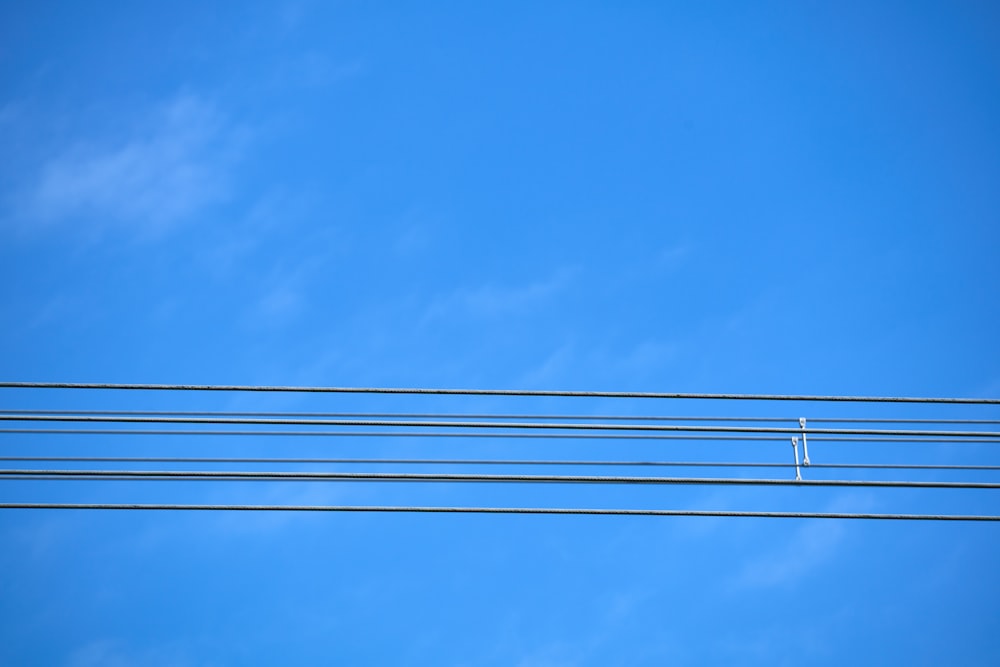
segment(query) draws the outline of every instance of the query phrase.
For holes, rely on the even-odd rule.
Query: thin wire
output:
[[[26,478],[37,476],[84,479],[89,478],[178,478],[186,480],[205,479],[258,481],[278,480],[297,481],[363,481],[549,483],[616,484],[671,485],[683,484],[702,485],[802,486],[829,487],[930,488],[973,489],[1000,489],[1000,484],[983,482],[903,481],[877,480],[803,480],[735,478],[656,477],[577,475],[540,475],[420,473],[324,472],[185,471],[111,470],[50,470],[0,469],[0,478],[11,476]]]
[[[1000,466],[986,465],[933,464],[883,464],[879,463],[873,464],[830,463],[824,464],[811,463],[807,468],[833,468],[856,469],[903,469],[926,470],[1000,470]],[[791,468],[795,464],[788,464]]]
[[[886,419],[868,418],[808,418],[808,423],[895,423],[918,424],[980,424],[984,425],[995,424],[1000,424],[1000,420],[986,419],[912,419],[890,418]]]
[[[247,458],[221,457],[217,458],[199,457],[83,457],[49,456],[1,456],[0,461],[99,462],[146,463],[257,463],[280,464],[390,464],[413,465],[463,465],[614,466],[706,467],[794,468],[796,464],[755,462],[632,461],[610,460],[529,460],[521,459],[507,460],[485,459],[383,459],[361,458]],[[1000,465],[914,464],[866,464],[829,463],[825,464],[811,464],[809,468],[952,470],[1000,470]]]
[[[105,510],[168,510],[191,511],[283,511],[308,512],[451,513],[486,514],[661,516],[820,519],[944,521],[1000,521],[1000,516],[987,515],[908,514],[862,513],[780,512],[709,510],[551,508],[497,507],[374,506],[290,505],[218,505],[71,503],[0,503],[0,509]]]
[[[992,443],[1000,441],[996,438],[912,438],[853,437],[812,437],[812,431],[805,431],[809,436],[811,442],[839,442],[846,443],[850,442],[863,443],[885,442],[904,443],[945,443],[956,444],[963,443],[967,444],[982,443]]]
[[[591,460],[459,459],[337,458],[262,458],[228,457],[211,458],[203,457],[114,457],[2,456],[0,461],[28,462],[33,461],[68,462],[177,463],[252,463],[297,464],[390,464],[413,465],[473,465],[608,466],[725,467],[756,467],[779,468],[793,467],[794,464],[722,462],[700,462]]]
[[[33,434],[106,435],[179,435],[270,436],[385,437],[408,438],[421,437],[450,438],[547,439],[647,440],[714,440],[766,441],[775,442],[779,439],[772,436],[737,435],[621,434],[570,434],[548,433],[503,433],[461,432],[329,431],[209,430],[201,430],[77,429],[0,429],[0,433]],[[983,440],[990,443],[996,440]]]
[[[614,440],[745,441],[785,442],[780,436],[747,435],[637,434],[595,434],[521,433],[449,432],[349,431],[305,431],[244,430],[122,429],[0,429],[0,434],[130,435],[253,436],[385,437],[404,438],[537,439]],[[898,437],[885,438],[873,437],[819,437],[810,438],[819,442],[843,442],[866,443],[881,442],[904,443],[958,443],[967,444],[1000,442],[1000,438],[928,438],[910,439]]]
[[[716,417],[643,415],[639,416],[617,415],[587,415],[571,414],[553,415],[535,414],[407,413],[357,412],[275,412],[179,411],[133,410],[0,410],[0,415],[60,415],[65,414],[102,415],[201,416],[232,417],[325,417],[348,418],[418,418],[441,419],[522,419],[638,421],[699,421],[797,423],[797,418],[751,417],[742,417],[720,416]]]
[[[107,389],[120,390],[281,392],[310,393],[386,394],[447,395],[535,396],[562,397],[709,399],[736,400],[907,403],[970,404],[1000,404],[1000,399],[976,398],[841,396],[745,394],[588,391],[417,388],[282,386],[121,383],[12,382],[0,382],[0,388],[31,389],[43,388],[58,389]]]
[[[784,417],[682,416],[640,415],[523,414],[463,413],[395,413],[373,412],[272,412],[250,411],[243,412],[219,411],[108,410],[0,410],[0,414],[55,415],[68,413],[90,415],[138,415],[242,417],[313,417],[368,418],[491,419],[523,419],[637,421],[671,421],[797,423],[798,418]],[[809,423],[894,423],[917,424],[974,424],[981,425],[1000,424],[1000,420],[988,419],[946,419],[808,418]]]
[[[63,422],[207,424],[329,426],[384,427],[400,426],[421,428],[528,429],[694,432],[720,433],[757,433],[798,435],[804,431],[800,428],[733,426],[627,424],[526,422],[502,422],[350,419],[219,418],[197,417],[121,416],[71,415],[38,416],[20,415],[0,415],[0,421],[22,421]],[[806,431],[810,434],[845,435],[870,435],[920,437],[983,437],[1000,438],[1000,432],[919,430],[811,428]]]

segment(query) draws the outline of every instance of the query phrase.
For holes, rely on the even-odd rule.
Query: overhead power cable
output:
[[[1000,404],[1000,399],[978,398],[845,396],[702,393],[538,390],[481,389],[429,388],[349,387],[179,384],[24,382],[0,382],[0,388],[27,389],[87,389],[110,390],[253,392],[330,393],[363,394],[455,395],[546,397],[584,397],[638,399],[682,399],[850,402],[881,403],[972,404]]]
[[[625,415],[612,415],[497,413],[409,413],[387,412],[273,412],[251,411],[238,412],[224,411],[168,411],[146,410],[0,410],[0,415],[63,415],[68,414],[122,416],[140,415],[159,416],[242,417],[311,417],[334,418],[421,419],[513,419],[530,420],[535,419],[558,420],[656,421],[737,422],[796,422],[798,418],[712,416],[704,417],[697,416]]]
[[[414,432],[384,431],[324,431],[302,430],[286,431],[264,430],[223,430],[139,429],[0,429],[0,433],[23,434],[109,435],[158,435],[237,436],[299,436],[423,438],[565,439],[578,440],[596,439],[601,440],[739,440],[776,441],[775,436],[735,435],[631,434],[624,433],[578,434],[545,432],[523,433],[453,432],[418,431]],[[998,441],[994,439],[983,442]]]
[[[605,514],[974,520],[1000,520],[976,511],[957,514],[875,514],[780,511],[547,508],[526,508],[530,492],[522,485],[574,484],[668,486],[676,485],[882,488],[887,501],[895,489],[960,490],[952,499],[966,504],[988,500],[979,492],[1000,490],[1000,479],[978,473],[999,471],[993,448],[980,445],[1000,442],[1000,419],[982,407],[1000,405],[1000,399],[790,395],[406,388],[74,383],[0,383],[0,388],[17,389],[20,403],[30,389],[90,390],[300,392],[315,393],[645,399],[714,399],[734,401],[799,401],[872,403],[967,404],[963,414],[954,405],[945,412],[927,409],[882,417],[870,409],[862,416],[825,416],[811,417],[655,415],[553,413],[448,411],[349,411],[357,402],[329,401],[325,412],[229,411],[194,409],[125,409],[89,404],[83,410],[0,409],[0,427],[1,460],[15,467],[0,470],[0,489],[35,493],[69,481],[83,481],[79,492],[93,493],[99,483],[115,481],[176,483],[169,488],[176,493],[197,493],[190,481],[213,482],[441,483],[480,483],[508,485],[514,507],[300,506],[179,503],[0,503],[0,508],[362,511],[557,514]],[[421,446],[451,437],[450,444],[474,445],[478,440],[553,439],[583,443],[590,440],[692,442],[677,449],[677,458],[690,458],[695,441],[749,441],[768,444],[767,457],[746,453],[734,460],[674,460],[661,454],[622,454],[619,460],[605,446],[599,456],[478,458],[463,450],[459,456],[376,456],[385,448],[373,447],[361,456],[270,456],[263,440],[236,456],[222,457],[213,435],[338,437],[324,445],[361,445],[351,438],[390,437],[393,444],[419,439]],[[5,435],[27,436],[156,435],[200,437],[196,450],[209,456],[192,456],[194,446],[184,446],[169,457],[165,441],[143,440],[141,450],[105,442],[107,454],[160,454],[148,456],[101,456],[95,440],[68,441],[84,447],[79,457],[52,438],[25,438],[17,443]],[[861,445],[874,452],[874,443],[907,444],[894,452],[911,452],[910,445],[928,447],[933,443],[962,444],[965,462],[934,447],[935,457],[873,463],[830,461],[830,442],[844,443],[838,458],[849,458]],[[817,479],[836,469],[909,471],[878,480],[854,479],[847,472],[831,474],[845,479]],[[752,476],[762,469],[792,470],[785,479]],[[784,501],[825,496],[796,491],[783,493]],[[792,445],[783,463],[769,461],[778,455],[775,444]],[[917,472],[952,471],[951,480]],[[628,404],[609,412],[635,412]],[[648,466],[645,470],[622,470],[622,466]],[[509,466],[548,466],[545,470]],[[914,499],[913,491],[895,496]],[[438,407],[462,403],[438,401]]]
[[[798,417],[736,417],[732,416],[596,415],[575,414],[435,413],[343,412],[185,411],[142,410],[0,410],[0,415],[62,415],[71,414],[105,416],[136,416],[217,417],[349,418],[406,419],[487,419],[611,421],[668,421],[772,423],[798,423]],[[838,418],[809,418],[809,423],[870,423],[983,425],[1000,424],[1000,420],[988,419],[964,419]]]
[[[24,415],[0,414],[0,421],[64,422],[85,423],[159,423],[182,424],[262,425],[441,428],[544,430],[581,430],[704,433],[744,433],[800,435],[803,428],[779,427],[697,425],[579,423],[571,422],[522,422],[486,421],[342,419],[191,417],[141,416],[134,415],[116,416],[73,414],[47,415]],[[985,431],[815,428],[810,427],[807,434],[836,435],[862,435],[918,437],[981,437],[1000,438],[1000,432]]]
[[[90,456],[82,457],[59,456],[0,456],[0,461],[23,462],[43,461],[48,462],[82,462],[159,463],[234,463],[301,464],[367,464],[420,465],[488,465],[539,466],[614,466],[707,467],[796,468],[795,464],[762,462],[684,461],[598,460],[481,459],[423,459],[401,458],[302,458],[202,457],[107,457]],[[843,469],[955,470],[1000,470],[1000,465],[920,464],[897,464],[875,463],[868,464],[834,463],[817,464],[813,463],[810,468]]]
[[[64,415],[68,414],[113,416],[236,417],[275,417],[411,419],[487,419],[611,421],[666,421],[772,423],[797,423],[799,418],[785,417],[758,417],[663,415],[614,415],[498,413],[407,413],[367,412],[327,412],[193,411],[127,410],[0,410],[0,415]],[[811,418],[809,423],[856,423],[877,424],[881,423],[924,424],[991,425],[1000,424],[1000,420],[988,419],[913,419],[891,418]]]
[[[549,508],[512,507],[448,507],[426,506],[344,506],[322,505],[251,505],[199,504],[121,504],[99,503],[0,503],[0,509],[109,510],[134,510],[237,511],[330,512],[408,513],[511,514],[638,516],[780,518],[809,519],[888,520],[992,522],[1000,520],[1000,516],[988,515],[910,514],[818,512],[733,511],[727,510],[645,509]]]
[[[0,469],[0,478],[28,478],[35,477],[88,479],[86,478],[136,479],[149,478],[194,480],[199,479],[216,479],[258,481],[353,481],[519,483],[622,484],[655,485],[739,485],[762,486],[922,488],[983,489],[1000,489],[1000,484],[985,482],[904,481],[884,480],[792,480],[782,479],[612,476],[584,475],[535,475],[440,473],[313,472],[293,471],[278,472],[234,471],[128,470]]]
[[[354,437],[433,438],[496,439],[521,439],[612,440],[749,441],[784,442],[784,438],[777,435],[710,435],[669,433],[657,434],[601,433],[557,433],[538,431],[527,433],[518,433],[414,431],[356,431],[348,430],[332,431],[298,430],[289,431],[265,430],[128,429],[72,429],[22,428],[6,429],[0,428],[0,434],[122,435],[186,436],[273,436]],[[989,443],[1000,442],[1000,438],[994,437],[931,438],[927,437],[912,438],[898,437],[814,437],[810,436],[810,441],[825,442],[869,443],[873,442],[914,443]]]

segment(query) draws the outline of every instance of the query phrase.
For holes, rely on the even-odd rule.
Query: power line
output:
[[[785,487],[835,487],[972,490],[1000,490],[1000,482],[927,480],[801,479],[800,468],[809,464],[808,441],[844,443],[975,444],[1000,442],[999,419],[960,419],[953,413],[948,418],[802,417],[749,416],[533,414],[528,412],[252,411],[93,409],[82,410],[0,409],[0,421],[17,428],[0,428],[0,434],[228,436],[320,436],[345,438],[382,437],[413,439],[537,439],[643,441],[748,441],[793,444],[795,459],[782,464],[756,460],[704,461],[525,458],[425,457],[293,457],[93,456],[2,456],[0,462],[47,462],[24,468],[0,470],[0,485],[21,480],[169,482],[217,482],[285,482],[563,484],[680,485],[731,485]],[[127,390],[293,392],[493,396],[705,399],[997,405],[1000,399],[769,395],[761,394],[676,394],[672,393],[315,387],[278,387],[274,386],[57,383],[0,383],[0,388],[123,389]],[[980,515],[882,514],[660,510],[594,510],[583,508],[427,508],[404,506],[394,507],[317,506],[328,511],[408,511],[510,513],[584,513],[851,518],[914,518],[956,520],[996,520],[1000,517]],[[6,503],[0,508],[101,509],[260,509],[293,510],[298,506],[64,503]],[[963,464],[827,462],[808,466],[821,478],[820,470],[997,471],[1000,465]],[[620,470],[622,466],[716,469],[704,476],[692,471],[671,476],[622,474],[582,474],[565,466],[586,466],[598,473],[638,472]],[[794,468],[795,479],[741,477],[736,470]],[[440,466],[427,472],[406,472],[406,468],[316,469],[319,464],[386,466]],[[552,470],[502,470],[474,472],[477,466],[552,466]],[[268,470],[212,470],[218,464],[269,464],[219,467],[264,467]],[[104,462],[120,464],[121,469],[87,470]],[[301,465],[301,470],[272,469],[280,465]],[[43,465],[57,462],[79,464],[69,468]],[[449,474],[447,465],[469,466]],[[982,457],[987,450],[974,447],[970,451]],[[805,459],[799,463],[798,439]],[[593,470],[594,465],[618,469]]]
[[[811,423],[894,423],[917,424],[980,424],[984,425],[995,424],[1000,424],[1000,420],[986,419],[915,419],[893,418],[880,419],[878,418],[810,418],[807,419]]]
[[[327,412],[195,411],[127,410],[0,410],[0,415],[61,415],[70,414],[108,416],[130,416],[134,415],[192,417],[307,417],[405,419],[409,418],[430,419],[516,419],[636,421],[661,421],[798,423],[798,417],[768,417],[629,415],[538,414],[470,413],[399,413],[377,412]],[[983,425],[1000,424],[1000,420],[988,419],[940,419],[868,418],[810,418],[809,423],[881,423]]]
[[[404,418],[439,419],[519,419],[655,421],[788,422],[796,423],[798,418],[720,416],[716,417],[644,415],[634,416],[620,415],[543,414],[463,413],[399,413],[377,412],[265,412],[255,411],[241,412],[217,411],[94,410],[0,410],[0,415],[14,414],[31,415],[62,415],[71,413],[85,415],[124,415],[244,417],[319,417],[342,418],[383,418],[387,419]]]
[[[739,485],[762,486],[920,488],[983,489],[1000,489],[1000,484],[987,482],[900,481],[888,480],[795,480],[759,478],[639,477],[635,476],[474,474],[460,473],[407,473],[267,471],[230,471],[126,470],[6,469],[0,471],[0,478],[12,477],[23,478],[39,477],[84,479],[89,478],[175,478],[187,480],[204,479],[262,481],[352,481],[528,483],[616,484],[661,485]]]
[[[743,511],[714,510],[623,509],[562,508],[494,507],[379,506],[285,505],[164,504],[55,503],[0,503],[0,509],[108,510],[187,511],[251,511],[417,513],[509,514],[561,515],[659,516],[773,518],[875,520],[950,521],[988,522],[1000,521],[1000,516],[984,515],[854,513]]]
[[[685,461],[559,460],[512,459],[423,459],[401,458],[304,458],[196,457],[116,457],[22,456],[0,456],[0,461],[25,462],[37,461],[58,462],[110,462],[133,463],[257,463],[280,464],[385,464],[408,465],[492,465],[543,466],[628,466],[700,467],[794,468],[796,464],[759,462]],[[877,463],[867,464],[835,463],[813,464],[809,468],[841,469],[955,470],[978,470],[985,471],[1000,470],[1000,465],[920,464],[893,464]]]
[[[857,429],[733,426],[699,425],[627,424],[535,422],[420,420],[262,418],[136,416],[138,415],[117,416],[74,414],[44,415],[24,415],[0,414],[0,421],[22,421],[96,423],[159,423],[182,424],[335,426],[364,427],[401,427],[434,428],[584,430],[704,433],[746,433],[799,435],[803,433],[829,435],[858,435],[920,437],[951,437],[955,438],[976,437],[1000,438],[1000,432],[981,431],[916,430],[894,429]]]
[[[1000,404],[1000,399],[940,397],[902,397],[742,394],[592,391],[480,389],[360,387],[276,386],[254,385],[207,385],[185,384],[28,382],[0,382],[0,388],[29,389],[91,389],[157,391],[200,391],[318,393],[440,395],[516,396],[527,397],[577,397],[655,399],[755,400],[766,401],[807,401],[830,402],[964,404]]]
[[[309,431],[305,430],[289,431],[257,430],[175,430],[139,429],[0,429],[0,433],[23,434],[111,435],[188,435],[209,436],[213,435],[232,436],[298,436],[432,438],[561,439],[584,440],[590,439],[603,440],[714,440],[764,441],[775,442],[779,439],[772,436],[736,435],[630,434],[625,433],[607,434],[578,434],[537,432],[533,433],[445,432],[351,431]],[[984,440],[991,443],[997,440]]]
[[[119,429],[70,429],[22,428],[8,429],[0,428],[0,434],[120,435],[193,436],[275,436],[352,437],[431,438],[499,439],[525,439],[540,440],[555,439],[578,440],[640,440],[663,441],[754,441],[774,443],[785,443],[785,438],[778,435],[703,435],[670,433],[662,434],[633,434],[621,433],[609,434],[533,432],[529,433],[449,432],[352,431],[323,431],[305,430],[287,431],[265,430]],[[922,437],[916,438],[894,437],[814,437],[810,436],[810,442],[873,443],[877,442],[931,444],[938,443],[967,444],[1000,442],[1000,438],[936,438]]]

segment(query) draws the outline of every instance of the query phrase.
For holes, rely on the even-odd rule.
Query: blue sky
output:
[[[1000,393],[1000,260],[1000,12],[989,2],[527,3],[181,2],[167,3],[0,2],[0,375],[7,380],[488,387],[997,397]],[[1000,648],[1000,535],[993,526],[531,517],[59,514],[2,514],[0,663],[74,666],[362,663],[475,665],[990,663]],[[229,489],[189,488],[190,497],[325,502],[509,502],[604,505],[678,504],[725,508],[799,502],[821,510],[919,509],[940,495],[880,496],[841,492],[809,495],[695,491],[353,488],[257,486]],[[712,411],[714,406],[639,405],[302,397],[7,394],[7,406],[244,409]],[[572,455],[570,446],[490,443],[474,450],[484,455]],[[379,445],[378,452],[447,455],[459,447],[415,442]],[[85,487],[101,498],[168,497],[170,489]],[[13,452],[41,444],[81,453],[84,442],[3,439]],[[996,501],[980,493],[964,507],[996,513]]]

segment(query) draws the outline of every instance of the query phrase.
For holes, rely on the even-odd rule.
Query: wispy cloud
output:
[[[302,293],[290,285],[276,285],[267,291],[256,304],[256,315],[260,321],[284,323],[296,315],[302,307],[304,301]]]
[[[194,95],[181,95],[153,110],[139,129],[128,135],[98,144],[81,142],[52,157],[44,163],[28,197],[27,206],[29,218],[44,221],[67,221],[123,225],[147,233],[157,233],[195,214],[226,196],[231,163],[237,146],[237,134],[213,105]]]
[[[994,378],[987,381],[981,386],[969,394],[971,395],[992,398],[1000,396],[1000,378]]]
[[[681,243],[663,248],[656,258],[655,263],[658,268],[670,270],[674,270],[680,268],[688,257],[692,254],[692,245],[685,243]]]
[[[676,344],[659,340],[647,340],[640,343],[618,361],[617,367],[623,374],[633,377],[654,374],[660,371],[677,357],[678,349]]]
[[[581,663],[580,648],[567,641],[552,641],[521,657],[517,663],[518,667],[571,667]]]
[[[499,285],[490,283],[473,288],[462,288],[434,300],[425,312],[421,322],[425,323],[449,316],[473,316],[490,317],[515,314],[539,305],[565,289],[571,283],[574,273],[571,269],[563,269],[546,279],[533,282],[525,285],[513,286]]]
[[[745,566],[738,580],[743,587],[754,588],[765,588],[794,582],[833,557],[845,534],[845,528],[840,522],[810,522],[801,526],[787,543],[762,558],[752,561]]]
[[[840,521],[815,520],[805,523],[785,542],[759,558],[748,562],[737,577],[736,585],[741,588],[765,588],[793,583],[833,559],[847,535],[846,525]],[[872,506],[871,498],[862,494],[843,494],[827,507],[826,511],[838,512],[855,511],[870,511]]]
[[[585,347],[576,339],[564,341],[554,348],[535,365],[522,374],[517,386],[530,387],[551,387],[561,384],[570,384],[581,379],[580,369],[587,369],[591,382],[604,383],[609,386],[633,386],[660,375],[678,357],[678,344],[660,340],[645,340],[628,349],[619,349],[608,346]]]
[[[574,359],[574,347],[570,342],[560,346],[551,353],[539,364],[531,369],[522,376],[517,384],[522,387],[544,387],[553,386],[561,380],[573,363]]]
[[[308,306],[308,294],[316,276],[324,268],[324,258],[321,253],[310,256],[296,256],[281,260],[268,272],[263,275],[260,289],[248,312],[247,323],[253,326],[273,327],[286,325],[293,321]]]
[[[0,104],[0,126],[13,123],[19,118],[22,112],[21,106],[17,102],[8,101]]]
[[[330,58],[322,53],[312,51],[300,55],[277,69],[283,86],[295,85],[306,88],[325,88],[356,77],[363,75],[367,68],[361,60],[339,61]]]
[[[119,641],[107,639],[99,639],[87,643],[79,647],[72,653],[67,662],[67,667],[133,667],[137,665],[146,665],[152,667],[194,667],[197,663],[189,658],[186,651],[178,645],[170,644],[135,649]]]

